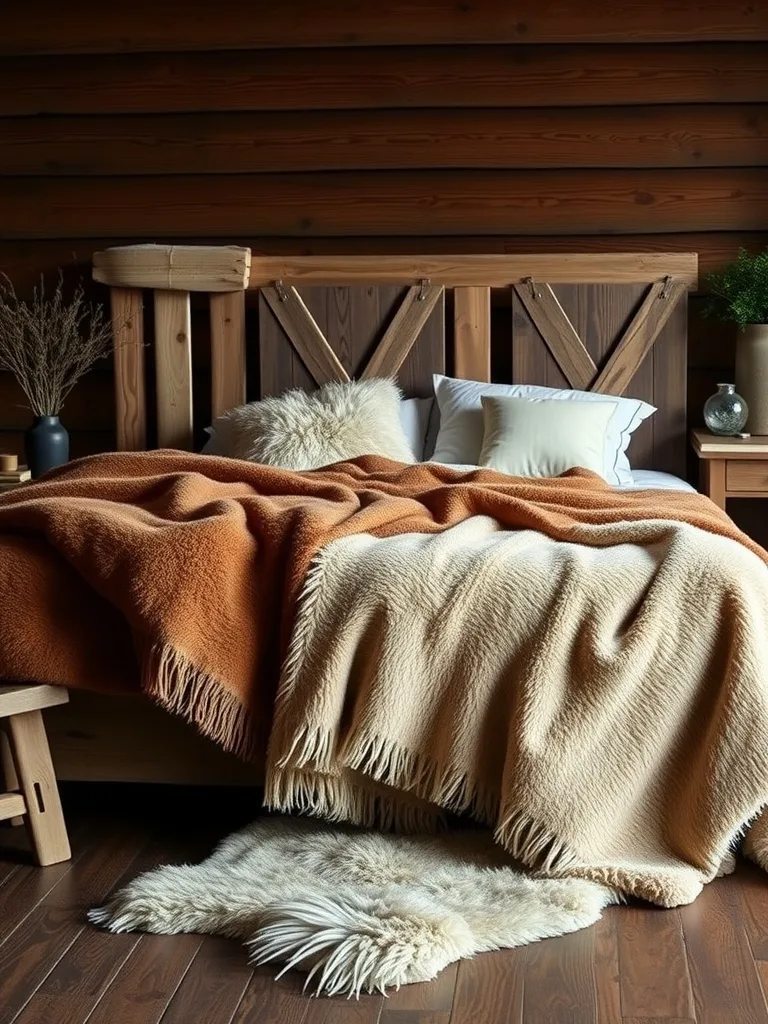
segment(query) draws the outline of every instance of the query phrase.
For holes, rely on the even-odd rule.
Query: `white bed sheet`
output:
[[[695,493],[695,488],[681,478],[665,472],[649,470],[632,470],[633,483],[614,487],[618,491],[631,491],[653,489],[675,490],[684,492]],[[445,464],[456,470],[466,472],[477,470],[482,467],[473,465]],[[441,466],[443,463],[434,463]]]

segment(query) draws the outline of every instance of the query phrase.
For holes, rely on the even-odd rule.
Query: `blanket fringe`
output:
[[[168,645],[154,645],[143,665],[142,690],[166,710],[179,715],[192,724],[204,735],[243,760],[252,760],[257,752],[255,723],[252,716],[235,694],[214,677],[191,664],[183,654]]]
[[[305,728],[299,731],[287,746],[287,752],[267,775],[266,798],[269,806],[285,811],[296,809],[368,825],[381,824],[407,812],[393,809],[417,805],[432,806],[432,818],[439,814],[438,809],[467,814],[486,825],[496,821],[499,805],[498,793],[457,770],[449,768],[380,736],[357,736],[353,745],[337,750],[336,731]],[[372,801],[368,802],[368,788],[375,790]],[[333,790],[331,797],[327,788],[330,784]]]

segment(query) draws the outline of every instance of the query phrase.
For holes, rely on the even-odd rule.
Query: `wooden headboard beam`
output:
[[[248,288],[257,289],[279,280],[292,285],[322,285],[331,286],[377,284],[416,284],[425,279],[448,288],[471,286],[499,288],[521,283],[529,278],[565,284],[586,282],[615,284],[646,283],[669,276],[682,280],[690,291],[698,288],[698,257],[696,253],[621,253],[617,254],[559,254],[428,256],[364,256],[252,257]]]
[[[95,280],[110,286],[205,292],[226,292],[242,290],[248,287],[251,262],[251,249],[238,246],[203,246],[146,244],[111,248],[95,253],[93,259],[93,276]]]

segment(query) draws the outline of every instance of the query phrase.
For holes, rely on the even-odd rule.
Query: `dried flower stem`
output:
[[[102,308],[85,302],[83,283],[77,285],[71,299],[65,301],[63,279],[61,273],[52,297],[46,297],[43,278],[30,303],[19,299],[9,279],[4,274],[0,279],[0,369],[8,371],[14,376],[24,393],[34,414],[38,416],[58,415],[70,391],[95,362],[110,355],[113,349],[112,325],[105,320]]]

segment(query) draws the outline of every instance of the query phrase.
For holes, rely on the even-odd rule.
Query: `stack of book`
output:
[[[4,470],[0,469],[0,493],[10,490],[31,479],[31,472],[26,466],[20,466],[13,470]]]

